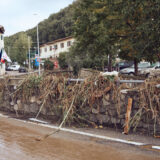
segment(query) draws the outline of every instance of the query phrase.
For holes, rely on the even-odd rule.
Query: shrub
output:
[[[58,61],[61,68],[64,69],[68,68],[67,57],[66,59],[68,52],[61,52],[58,58]]]
[[[54,69],[54,65],[53,62],[48,59],[46,61],[45,59],[44,65],[44,69],[47,70],[53,70]]]

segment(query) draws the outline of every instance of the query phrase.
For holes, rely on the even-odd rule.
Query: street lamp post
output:
[[[29,59],[29,72],[31,69],[30,56],[30,37],[28,35],[28,47]]]
[[[37,47],[38,53],[39,65],[39,69],[38,67],[39,73],[39,77],[40,75],[40,59],[39,46],[39,37],[38,24],[37,25]]]
[[[40,59],[39,46],[39,34],[38,23],[37,26],[37,47],[38,55],[39,65],[38,69],[39,75],[39,77],[41,73],[40,72]],[[36,15],[35,16],[39,14],[35,13],[32,15]]]

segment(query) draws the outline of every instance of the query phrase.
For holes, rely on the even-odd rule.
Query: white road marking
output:
[[[160,150],[160,146],[152,146],[152,149],[155,149]]]
[[[99,135],[86,132],[78,131],[71,129],[64,128],[60,128],[61,132],[62,131],[72,133],[86,136],[91,137],[97,138],[105,140],[113,141],[114,142],[118,142],[122,143],[127,144],[138,146],[142,146],[147,145],[147,144],[139,142],[130,141],[117,138],[114,138],[106,136]],[[42,121],[43,123],[36,123],[29,121],[23,120],[12,118],[8,116],[6,116],[2,114],[0,114],[1,117],[14,119],[14,120],[22,122],[36,125],[44,127],[51,128],[56,130],[59,129],[59,127],[52,125],[47,124],[43,124],[46,121]],[[152,146],[152,149],[155,149],[160,150],[160,146]],[[40,120],[35,119],[38,121],[36,122],[40,122]]]
[[[48,124],[48,122],[36,119],[37,118],[29,118],[29,120],[40,123],[47,124]]]

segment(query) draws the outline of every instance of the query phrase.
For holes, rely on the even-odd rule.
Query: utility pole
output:
[[[31,70],[30,59],[30,37],[28,35],[28,50],[29,58],[28,63],[29,61],[29,72]]]
[[[8,45],[8,55],[10,58],[10,47]]]

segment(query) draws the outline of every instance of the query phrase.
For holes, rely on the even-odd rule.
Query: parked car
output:
[[[6,71],[18,71],[20,67],[20,65],[10,65],[12,66],[8,66],[6,69]]]
[[[28,72],[28,69],[24,67],[20,67],[19,70],[19,72]]]
[[[157,63],[154,63],[150,66],[141,70],[140,69],[140,74],[143,75],[145,75],[145,77],[148,77],[153,75],[157,73],[158,72],[160,72],[160,62],[155,62]]]
[[[131,67],[120,70],[120,73],[123,74],[134,75],[134,65],[131,66]],[[138,71],[139,73],[142,69],[147,68],[151,65],[149,62],[140,62],[138,65]]]
[[[122,69],[131,67],[134,63],[133,61],[123,61],[125,62],[120,62],[116,64],[116,68],[117,66],[119,70],[123,70]]]
[[[134,62],[132,61],[124,61],[122,62],[117,63],[113,66],[112,67],[112,71],[118,71],[122,69],[127,68],[133,65]],[[104,72],[108,72],[108,68],[107,65],[104,69]]]

